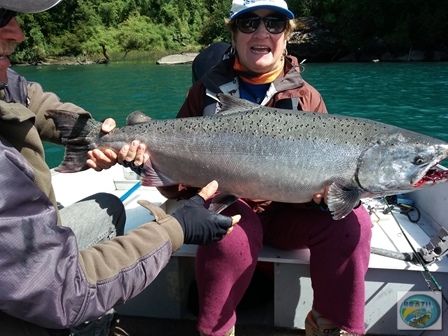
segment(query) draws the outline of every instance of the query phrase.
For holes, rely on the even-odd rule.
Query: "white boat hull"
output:
[[[309,250],[283,251],[265,247],[260,255],[259,260],[273,263],[274,271],[274,296],[270,304],[258,308],[251,312],[238,313],[238,323],[271,324],[278,326],[304,329],[304,322],[306,315],[311,308],[313,295],[309,273]],[[423,268],[412,263],[372,254],[366,278],[366,328],[368,334],[393,335],[421,335],[423,330],[397,330],[397,296],[399,291],[428,291],[428,284],[422,276]],[[188,290],[194,279],[194,264],[195,246],[185,246],[178,251],[156,280],[142,294],[117,309],[122,314],[129,315],[181,319],[192,319],[196,317],[187,309]],[[53,183],[58,201],[66,206],[96,192],[109,192],[121,197],[138,182],[136,174],[119,166],[99,173],[92,170],[71,174],[53,173]],[[448,205],[448,183],[409,194],[409,198],[413,199],[423,215],[418,224],[411,223],[404,215],[396,213],[404,231],[416,249],[427,244],[432,236],[436,234],[440,227],[448,228],[448,220],[446,216]],[[374,224],[373,231],[372,246],[399,252],[411,252],[411,248],[391,215],[384,215],[380,210],[371,216]],[[137,200],[145,199],[157,204],[163,204],[166,200],[154,187],[139,187],[123,201],[127,212],[126,231],[154,219],[147,210],[137,204]],[[446,257],[427,267],[441,286],[448,284],[448,261]],[[443,304],[443,325],[448,326],[448,308]],[[446,335],[443,331],[428,331],[424,335]],[[448,291],[443,287],[444,294],[448,297]],[[166,206],[174,206],[172,202]]]

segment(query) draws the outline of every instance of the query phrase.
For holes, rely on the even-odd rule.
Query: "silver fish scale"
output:
[[[448,178],[448,174],[429,169],[448,156],[448,143],[414,132],[367,119],[255,107],[231,97],[223,97],[223,112],[216,116],[163,120],[151,120],[147,123],[116,129],[106,135],[100,131],[101,123],[89,120],[72,112],[53,110],[47,111],[61,132],[61,142],[66,145],[66,156],[57,171],[70,172],[86,169],[87,150],[95,147],[119,149],[135,139],[144,142],[148,147],[151,157],[143,169],[143,184],[157,186],[180,183],[186,185],[201,187],[214,179],[219,181],[221,190],[241,197],[295,203],[306,202],[329,185],[328,205],[337,220],[348,214],[361,197],[382,196],[413,191],[420,188],[445,182]]]
[[[150,149],[152,164],[165,176],[177,183],[201,186],[213,179],[217,179],[223,191],[231,192],[241,197],[274,199],[280,201],[306,202],[317,190],[321,190],[328,182],[353,183],[352,178],[356,170],[357,159],[361,152],[384,126],[374,123],[368,124],[361,120],[347,118],[342,120],[331,116],[304,112],[297,113],[274,110],[264,114],[262,108],[233,114],[205,117],[155,121],[145,126],[144,139]],[[329,166],[326,162],[322,162],[322,155],[333,164]],[[263,195],[259,191],[259,184],[263,184]]]

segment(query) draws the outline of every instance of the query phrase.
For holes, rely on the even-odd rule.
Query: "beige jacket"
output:
[[[183,230],[173,217],[157,212],[157,223],[151,222],[131,231],[125,235],[78,252],[74,233],[69,229],[61,227],[52,186],[50,169],[45,162],[42,140],[59,143],[59,135],[52,120],[45,117],[47,109],[61,109],[84,113],[88,112],[72,104],[61,102],[55,94],[44,92],[39,84],[28,82],[28,107],[18,103],[3,102],[4,92],[0,90],[0,164],[2,168],[0,175],[0,236],[2,240],[0,247],[0,267],[2,274],[0,281],[0,330],[5,330],[14,320],[3,317],[13,316],[46,328],[61,329],[97,318],[114,306],[122,303],[135,296],[148,286],[168,262],[172,253],[183,245]],[[17,329],[13,335],[22,335]],[[20,321],[22,331],[25,323]]]

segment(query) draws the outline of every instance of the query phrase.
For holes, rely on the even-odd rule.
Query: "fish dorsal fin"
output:
[[[221,110],[217,113],[222,115],[225,114],[229,114],[241,112],[243,110],[248,110],[261,107],[260,106],[247,100],[234,97],[230,95],[219,93],[217,95],[218,101],[221,105]]]
[[[350,189],[344,188],[339,185],[335,183],[332,183],[329,189],[328,193],[328,197],[327,204],[333,216],[333,219],[338,220],[343,218],[348,215],[359,202],[362,194],[363,190],[359,188],[354,188]]]
[[[129,114],[126,119],[126,125],[133,125],[147,123],[151,121],[152,120],[151,117],[150,117],[146,115],[142,112],[137,110]]]

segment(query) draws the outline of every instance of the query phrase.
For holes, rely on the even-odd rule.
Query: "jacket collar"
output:
[[[216,66],[205,73],[201,80],[208,92],[215,93],[221,92],[227,94],[239,97],[239,84],[237,75],[233,68],[234,60],[234,56],[220,62]],[[262,106],[268,103],[276,93],[286,91],[297,92],[297,89],[303,87],[305,83],[300,73],[300,69],[297,58],[293,56],[287,55],[285,59],[284,71],[280,75],[271,85],[264,100],[263,99]]]

